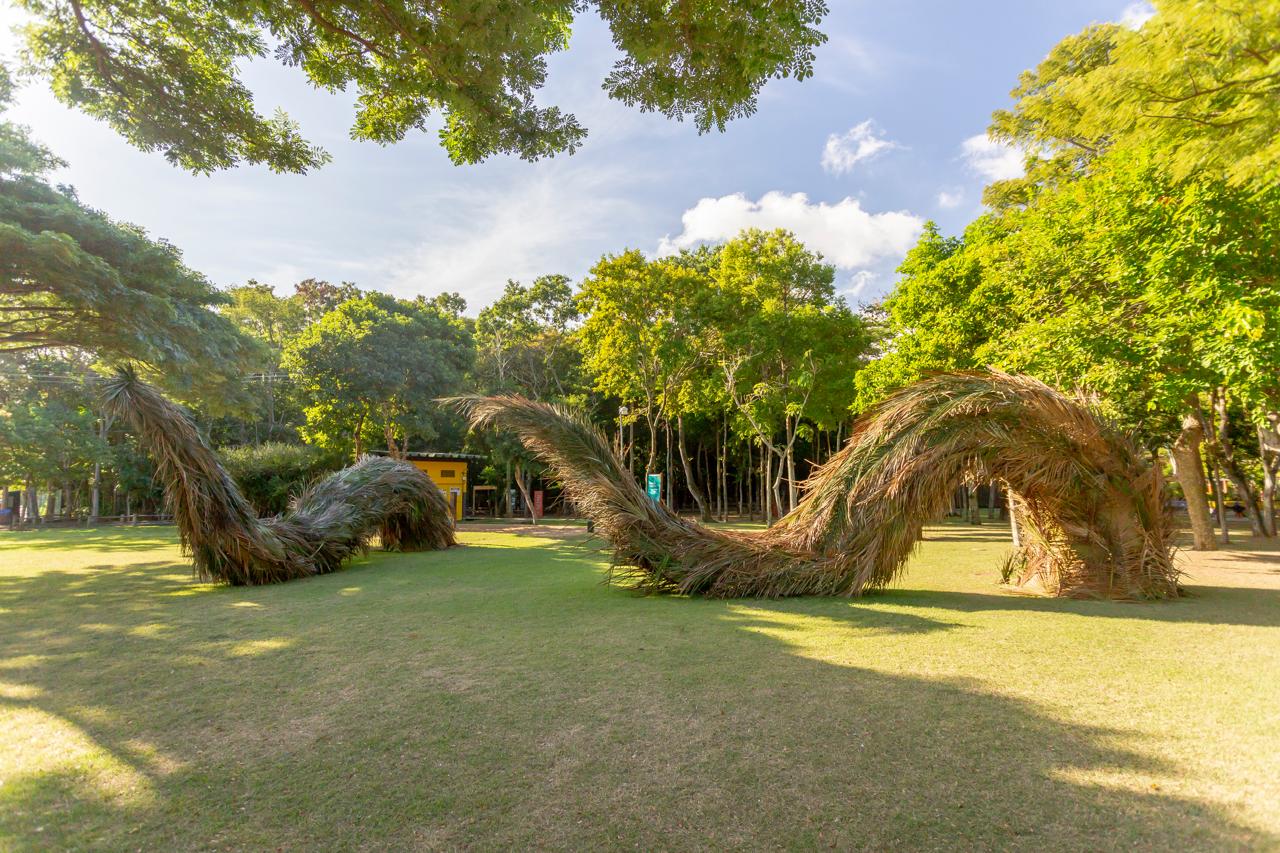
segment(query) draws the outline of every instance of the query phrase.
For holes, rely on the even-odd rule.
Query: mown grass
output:
[[[464,533],[465,547],[442,553],[371,556],[339,574],[272,587],[231,589],[193,583],[167,529],[0,534],[0,849],[261,849],[830,847],[849,848],[1199,849],[1276,848],[1280,843],[1280,559],[1276,553],[1232,552],[1193,564],[1192,597],[1168,604],[1073,602],[1012,597],[994,587],[1005,535],[994,528],[935,527],[899,589],[863,600],[717,601],[642,597],[600,584],[607,562],[579,529],[566,538],[492,531]]]

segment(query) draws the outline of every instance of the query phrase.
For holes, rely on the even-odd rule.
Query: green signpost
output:
[[[656,503],[661,501],[662,489],[662,474],[647,474],[647,495]]]

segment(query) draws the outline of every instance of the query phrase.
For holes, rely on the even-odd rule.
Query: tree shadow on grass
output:
[[[1280,843],[1215,805],[1132,786],[1132,779],[1178,774],[1169,762],[1122,747],[1115,730],[1053,721],[1036,707],[963,681],[906,677],[804,658],[779,634],[815,604],[643,599],[598,587],[599,562],[557,545],[519,552],[515,564],[493,564],[507,549],[471,548],[437,554],[378,556],[348,572],[281,586],[246,589],[210,588],[177,579],[186,567],[162,562],[0,580],[0,680],[10,687],[0,706],[21,721],[64,728],[71,748],[102,753],[90,762],[21,765],[0,788],[0,845],[16,849],[79,848],[623,847],[1054,848],[1224,849]],[[817,614],[833,619],[843,610],[874,636],[952,630],[948,622],[824,601]]]
[[[854,601],[872,604],[932,609],[942,612],[972,613],[977,612],[1034,612],[1072,614],[1093,618],[1142,620],[1159,622],[1280,627],[1280,590],[1214,586],[1189,586],[1186,596],[1175,600],[1147,602],[1122,602],[1067,599],[1015,594],[1011,592],[980,593],[898,588],[870,594]]]

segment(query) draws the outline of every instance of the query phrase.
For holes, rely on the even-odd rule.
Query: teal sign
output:
[[[662,493],[662,474],[647,474],[647,493],[649,498],[656,502],[660,502]]]

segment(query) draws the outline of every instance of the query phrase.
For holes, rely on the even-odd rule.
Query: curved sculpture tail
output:
[[[453,520],[446,498],[426,475],[411,465],[384,457],[364,457],[354,465],[319,480],[294,499],[286,514],[260,520],[185,412],[125,366],[103,384],[102,401],[107,413],[130,424],[155,462],[185,550],[191,554],[199,578],[241,585],[273,583],[335,571],[348,558],[367,549],[370,539],[378,534],[385,550],[441,549],[455,544]]]
[[[1171,559],[1170,534],[1161,476],[1129,441],[1082,404],[1029,377],[992,372],[941,374],[899,391],[857,421],[848,444],[810,479],[799,507],[767,531],[756,534],[712,530],[683,519],[649,500],[613,453],[606,438],[585,419],[563,409],[514,397],[467,397],[455,401],[475,426],[496,425],[512,429],[529,448],[550,464],[582,508],[614,544],[617,563],[628,567],[640,586],[723,597],[819,594],[857,595],[887,585],[898,576],[921,536],[923,526],[946,510],[956,486],[969,477],[1003,481],[1013,493],[1026,543],[1015,559],[1021,566],[1018,584],[1057,595],[1134,598],[1176,596],[1178,573]]]

